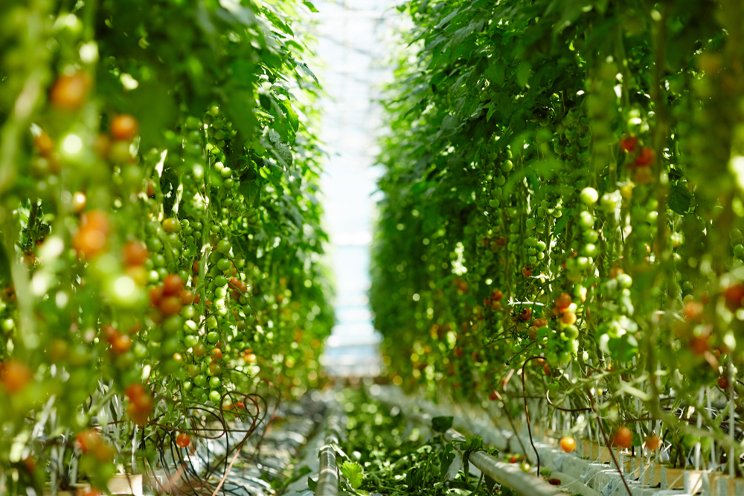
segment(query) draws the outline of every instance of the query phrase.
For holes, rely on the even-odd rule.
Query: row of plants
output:
[[[382,198],[373,252],[371,303],[391,379],[409,390],[424,390],[435,397],[445,384],[455,398],[495,406],[515,425],[531,422],[569,436],[587,436],[603,444],[653,453],[680,466],[722,468],[740,475],[743,461],[741,413],[744,405],[739,371],[744,367],[744,231],[744,157],[744,7],[737,1],[706,2],[670,0],[656,2],[597,0],[584,2],[455,0],[410,0],[400,8],[412,21],[385,104],[389,132],[381,138]]]
[[[337,458],[341,479],[342,494],[351,495],[381,494],[398,495],[418,494],[432,496],[453,494],[464,495],[503,495],[512,494],[508,488],[502,488],[483,477],[476,477],[469,470],[468,453],[484,449],[480,438],[475,437],[462,442],[446,440],[443,433],[452,426],[453,417],[435,417],[430,427],[416,424],[406,417],[400,409],[380,402],[371,397],[364,388],[345,390],[340,401],[345,427],[341,435]],[[458,451],[464,452],[464,457],[459,456]]]
[[[8,1],[3,4],[0,26],[0,401],[0,490],[5,494],[26,493],[50,483],[52,492],[82,478],[92,483],[91,495],[102,489],[115,471],[143,471],[170,449],[186,454],[205,427],[238,417],[253,428],[271,401],[298,396],[321,382],[319,355],[332,323],[328,279],[321,258],[326,236],[320,225],[321,209],[317,199],[320,151],[311,127],[319,84],[307,65],[307,36],[293,31],[295,21],[315,10],[310,1],[213,1],[150,0]]]

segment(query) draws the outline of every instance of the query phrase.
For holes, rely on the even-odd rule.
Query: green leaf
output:
[[[453,416],[438,416],[432,418],[432,429],[436,432],[444,432],[451,428],[453,424]]]
[[[350,486],[354,489],[358,489],[362,485],[363,479],[363,470],[362,466],[358,463],[349,461],[344,461],[341,467],[341,473],[348,481]]]
[[[162,143],[162,130],[171,128],[176,115],[176,105],[170,90],[167,85],[157,82],[140,83],[138,88],[132,91],[122,93],[115,105],[119,112],[132,114],[138,119],[142,148],[147,149]]]
[[[516,80],[519,85],[523,87],[527,86],[531,76],[532,72],[531,65],[525,61],[521,61],[517,67],[516,72]]]
[[[689,212],[692,205],[692,194],[684,185],[676,184],[672,186],[668,201],[670,209],[676,213],[680,214],[684,214]]]

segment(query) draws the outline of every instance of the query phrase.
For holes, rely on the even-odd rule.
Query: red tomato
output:
[[[181,277],[176,274],[169,274],[164,278],[163,283],[163,296],[172,296],[179,295],[184,287],[184,282]]]
[[[744,301],[744,283],[736,283],[724,289],[724,297],[727,308],[731,311],[734,312],[741,308]]]
[[[528,322],[531,318],[532,314],[532,309],[530,308],[524,308],[520,313],[518,317],[520,321],[524,322]]]
[[[634,136],[630,135],[623,137],[620,141],[620,149],[627,153],[632,153],[636,150],[638,143],[638,138]]]
[[[645,167],[649,166],[654,163],[655,159],[655,154],[654,150],[648,147],[643,147],[640,151],[634,162],[635,166],[640,167]]]
[[[81,219],[81,223],[80,227],[73,237],[73,245],[79,255],[85,258],[91,258],[99,254],[105,249],[110,228],[107,214],[102,211],[91,211],[84,214]]]
[[[185,448],[189,446],[191,442],[190,437],[188,434],[184,433],[179,433],[176,437],[176,445],[180,448]]]
[[[182,307],[182,303],[180,297],[176,296],[167,296],[162,299],[159,303],[158,308],[162,315],[167,316],[171,316],[176,315],[180,312]]]

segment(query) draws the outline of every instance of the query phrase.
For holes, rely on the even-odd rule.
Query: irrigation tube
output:
[[[485,475],[502,485],[511,489],[524,496],[565,496],[564,492],[542,480],[521,470],[517,464],[504,463],[494,458],[482,451],[477,451],[469,454],[469,461]],[[452,441],[465,441],[465,437],[454,429],[449,429],[445,434],[446,439]]]
[[[579,477],[556,470],[552,471],[551,478],[558,479],[561,483],[560,487],[555,487],[535,476],[524,472],[515,464],[508,464],[495,459],[482,452],[477,452],[470,455],[469,460],[482,472],[494,480],[526,496],[549,494],[552,495],[565,494],[565,491],[583,496],[603,496],[605,495],[590,487]],[[421,423],[431,423],[431,415],[450,415],[449,411],[435,406],[425,401],[413,401],[396,388],[383,388],[378,386],[371,389],[371,394],[381,401],[398,406],[412,419]],[[511,452],[522,452],[515,435],[507,431],[492,427],[490,428],[476,429],[481,432],[485,441],[500,450]],[[465,439],[460,433],[453,429],[449,429],[445,434],[448,439]]]
[[[322,447],[319,454],[320,459],[319,470],[319,475],[315,493],[316,496],[336,496],[338,493],[338,486],[339,482],[338,469],[336,463],[336,457],[334,445],[329,443]]]
[[[529,446],[526,433],[516,434],[508,430],[497,427],[492,420],[480,413],[463,405],[436,405],[424,399],[408,397],[397,387],[371,386],[370,393],[379,400],[399,407],[406,415],[426,421],[432,416],[449,416],[456,414],[455,423],[464,430],[481,435],[485,443],[507,452],[525,454],[531,463],[535,463],[535,453]],[[616,469],[598,459],[585,459],[572,454],[567,454],[544,442],[535,439],[534,445],[539,453],[542,465],[552,471],[550,477],[561,480],[561,489],[584,496],[627,496],[627,492],[623,486]],[[744,480],[727,478],[713,474],[685,472],[677,477],[685,477],[684,489],[680,484],[670,483],[667,469],[662,465],[653,486],[645,485],[649,478],[643,475],[640,480],[627,479],[632,496],[687,496],[700,493],[707,496],[744,496]],[[538,494],[529,490],[526,494]]]
[[[336,448],[339,444],[339,432],[340,420],[333,410],[328,414],[326,428],[326,441],[319,453],[319,471],[317,484],[315,492],[315,496],[338,496],[339,476],[336,460]]]

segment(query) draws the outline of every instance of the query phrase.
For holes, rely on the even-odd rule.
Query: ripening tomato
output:
[[[12,394],[20,391],[26,387],[31,382],[33,375],[29,367],[18,360],[12,359],[4,363],[0,363],[0,383],[7,392]]]
[[[87,259],[92,258],[99,254],[105,249],[107,241],[107,236],[105,232],[99,230],[88,228],[80,228],[73,238],[73,246],[80,257]]]
[[[34,137],[34,145],[41,156],[45,157],[49,157],[52,153],[54,149],[54,143],[50,136],[46,132],[42,131]]]
[[[527,322],[531,319],[532,315],[532,309],[530,308],[524,308],[520,313],[518,317],[519,320],[523,322]]]
[[[180,293],[184,287],[184,282],[179,275],[175,274],[169,274],[164,278],[163,283],[163,296],[171,296],[180,295]]]
[[[112,119],[110,129],[112,137],[117,140],[130,141],[135,138],[138,132],[138,122],[132,115],[126,114],[121,114],[116,116]]]
[[[548,326],[548,320],[545,318],[536,318],[532,323],[532,326],[538,329],[544,327]]]
[[[620,149],[624,152],[628,153],[632,153],[636,150],[638,143],[638,137],[630,135],[623,137],[620,141]]]
[[[688,346],[692,353],[698,356],[704,355],[710,348],[709,340],[710,336],[709,334],[702,334],[700,335],[695,335],[690,338]]]
[[[81,219],[80,227],[73,237],[73,245],[79,255],[84,258],[90,258],[99,254],[105,249],[110,228],[107,214],[102,211],[91,211],[84,214]]]
[[[111,341],[111,350],[116,354],[121,354],[125,353],[131,349],[132,345],[132,341],[130,337],[126,334],[119,334]]]
[[[57,108],[67,110],[75,110],[81,107],[86,100],[91,84],[90,76],[82,71],[70,74],[64,74],[58,77],[51,88],[50,97],[51,104]]]
[[[235,290],[241,293],[245,293],[247,290],[247,286],[244,282],[239,279],[235,277],[231,277],[228,281],[229,286]]]
[[[724,297],[726,306],[730,311],[735,312],[740,308],[742,308],[742,304],[744,303],[744,283],[736,283],[724,289]]]
[[[169,234],[173,234],[179,232],[181,227],[179,221],[175,218],[170,217],[166,218],[162,221],[162,225],[165,232]]]
[[[700,320],[704,312],[704,306],[701,302],[694,300],[686,301],[683,308],[683,315],[687,321],[696,322]]]
[[[577,445],[576,441],[573,437],[569,436],[564,436],[560,438],[559,443],[560,447],[564,452],[569,453],[575,451]]]
[[[643,147],[640,151],[634,162],[635,166],[640,167],[645,167],[649,166],[654,163],[655,159],[655,154],[654,150],[648,147]]]
[[[138,241],[129,241],[124,245],[123,252],[123,257],[125,265],[129,267],[144,265],[148,259],[148,251],[145,245]]]
[[[566,325],[572,325],[577,321],[577,317],[575,313],[571,311],[564,311],[561,315],[561,322]]]
[[[555,301],[555,308],[560,311],[564,310],[570,306],[572,302],[572,298],[569,294],[564,292],[557,297]]]
[[[661,440],[659,436],[653,434],[646,437],[644,443],[646,448],[651,451],[655,451],[659,448],[661,444]]]
[[[95,430],[91,429],[87,429],[78,433],[75,438],[75,443],[83,453],[87,453],[96,445],[102,442],[102,439],[99,432]]]
[[[622,448],[626,449],[631,447],[632,445],[633,436],[631,431],[628,427],[624,426],[620,426],[614,431],[613,436],[611,440],[611,445],[615,447]]]
[[[187,448],[190,444],[191,442],[190,437],[188,434],[181,432],[176,437],[176,441],[175,439],[176,445],[180,448]]]

